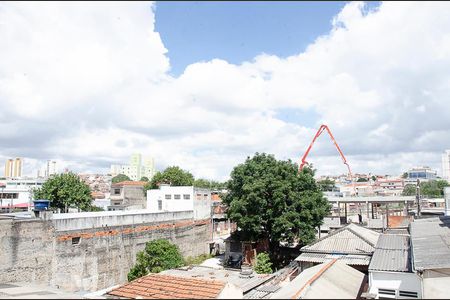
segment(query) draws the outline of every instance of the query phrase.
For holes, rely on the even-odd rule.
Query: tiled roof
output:
[[[134,299],[142,298],[151,299],[213,299],[218,297],[218,296],[225,286],[224,282],[215,280],[195,279],[178,276],[173,276],[158,274],[151,274],[135,280],[111,291],[107,294],[115,296]]]
[[[112,184],[112,187],[125,186],[143,186],[148,182],[144,181],[124,181],[120,182]]]
[[[407,235],[402,235],[384,234],[380,236],[380,237],[372,258],[369,268],[370,271],[383,271],[406,272],[411,272],[409,238]]]
[[[335,231],[311,244],[301,248],[302,253],[306,252],[338,254],[372,254],[374,250],[380,234],[372,230],[353,224],[348,225]]]

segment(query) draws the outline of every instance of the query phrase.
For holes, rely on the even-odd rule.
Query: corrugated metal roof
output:
[[[411,272],[410,255],[409,236],[403,235],[384,234],[380,236],[380,237],[376,246],[371,262],[369,266],[369,271],[384,271],[407,272]]]
[[[318,265],[307,269],[300,273],[296,278],[286,285],[282,287],[279,291],[272,295],[272,299],[289,299],[293,298],[318,299],[356,299],[361,287],[364,282],[364,274],[338,260],[326,269],[324,268],[329,262]]]
[[[317,263],[321,263],[332,260],[332,259],[337,258],[341,261],[349,265],[369,265],[371,258],[369,255],[338,255],[322,253],[303,253],[294,260],[298,261],[311,262]]]
[[[450,217],[435,217],[437,218],[422,219],[416,220],[411,223],[411,233],[412,255],[414,262],[414,267],[416,270],[421,269],[431,269],[450,268]]]
[[[380,234],[372,230],[354,224],[350,224],[340,229],[335,231],[311,244],[301,248],[301,252],[331,253],[346,254],[362,254],[364,253],[369,254],[373,253],[377,241]]]

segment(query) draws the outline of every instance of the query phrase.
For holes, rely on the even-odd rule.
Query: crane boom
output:
[[[306,163],[307,165],[306,159],[314,143],[321,134],[326,130],[328,133],[331,139],[338,151],[344,164],[347,166],[349,175],[353,185],[354,187],[352,173],[349,165],[343,153],[331,132],[327,125],[322,124],[318,130],[312,141],[303,156],[301,160],[301,163],[299,167],[300,172],[303,168]]]

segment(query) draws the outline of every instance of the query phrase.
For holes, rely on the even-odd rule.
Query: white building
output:
[[[422,283],[421,277],[413,271],[411,262],[410,239],[409,235],[382,234],[379,238],[369,266],[369,294],[376,299],[386,298],[401,299],[405,299],[422,298],[422,291],[421,287]]]
[[[32,199],[33,201],[31,190],[36,188],[40,188],[45,181],[45,179],[39,178],[21,178],[17,179],[9,178],[11,179],[1,180],[0,183],[0,204],[1,210],[6,210],[9,208],[19,208],[26,209],[32,206]]]
[[[127,176],[132,180],[136,181],[140,180],[144,176],[150,179],[153,177],[156,172],[154,165],[154,159],[151,157],[144,157],[143,159],[141,154],[136,153],[131,156],[130,159],[129,165],[111,165],[110,172],[113,177],[119,174],[123,174]]]
[[[418,178],[421,182],[425,182],[431,180],[435,180],[437,177],[437,171],[433,170],[429,167],[428,166],[424,166],[422,167],[416,167],[411,169],[407,171],[407,177],[405,180],[405,185],[408,184],[416,184]]]
[[[450,150],[445,150],[443,154],[442,155],[442,170],[443,174],[442,178],[450,182]]]
[[[211,192],[209,189],[197,188],[190,186],[173,186],[163,184],[162,183],[158,189],[147,190],[147,209],[153,212],[173,212],[194,210],[194,219],[202,219],[211,218],[212,209]]]

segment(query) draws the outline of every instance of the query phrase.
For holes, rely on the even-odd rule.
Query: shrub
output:
[[[256,259],[256,264],[254,268],[255,272],[259,274],[267,274],[272,273],[272,264],[271,262],[268,254],[264,252],[257,254]]]
[[[133,266],[127,276],[129,281],[133,280],[146,275],[149,273],[158,273],[162,271],[183,266],[183,258],[177,246],[164,239],[160,239],[148,242],[146,244],[145,250],[137,253],[137,260],[135,266]]]

